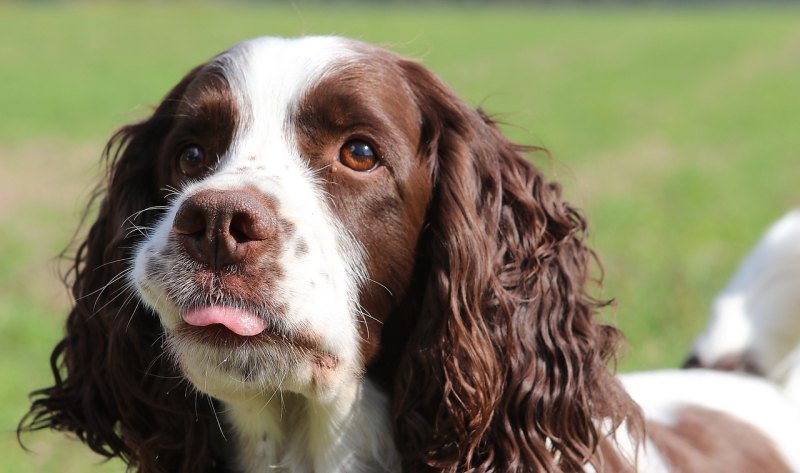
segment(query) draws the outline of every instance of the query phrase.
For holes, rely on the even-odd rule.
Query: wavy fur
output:
[[[422,122],[418,151],[429,168],[433,193],[418,248],[413,280],[385,323],[379,356],[364,368],[368,377],[386,389],[391,399],[394,437],[405,471],[458,472],[579,472],[589,462],[603,439],[597,423],[606,420],[615,428],[625,419],[634,435],[641,424],[638,411],[606,366],[621,339],[616,329],[595,322],[594,315],[603,304],[586,293],[595,254],[585,245],[586,222],[579,212],[562,200],[560,186],[549,182],[522,156],[526,150],[510,142],[485,115],[466,106],[435,77],[418,64],[393,57],[416,100]],[[54,386],[34,392],[32,408],[20,425],[20,431],[53,428],[73,432],[100,455],[122,458],[132,469],[143,473],[221,471],[224,460],[213,446],[218,430],[213,410],[215,401],[190,387],[162,348],[163,332],[157,317],[137,305],[124,281],[133,249],[158,218],[168,201],[159,183],[163,181],[157,157],[181,98],[195,73],[190,73],[167,97],[149,120],[121,129],[107,145],[108,178],[96,218],[73,260],[70,276],[75,304],[68,317],[66,337],[56,346],[51,359]]]
[[[169,129],[177,104],[191,79],[191,74],[176,86],[148,120],[122,128],[114,134],[105,149],[107,176],[105,188],[99,190],[92,202],[100,201],[95,220],[77,251],[65,279],[71,287],[74,305],[68,316],[65,336],[54,349],[50,364],[55,381],[53,386],[34,392],[32,407],[20,425],[20,431],[50,428],[73,432],[93,450],[106,457],[120,457],[134,470],[144,472],[189,472],[212,471],[211,444],[214,432],[211,400],[191,389],[182,378],[176,366],[165,356],[161,344],[164,335],[158,319],[136,302],[125,277],[133,250],[142,235],[156,220],[165,202],[158,187],[158,147]],[[90,203],[85,215],[93,215],[95,206]]]
[[[608,418],[615,427],[627,417],[634,427],[638,423],[634,406],[606,366],[620,339],[618,330],[595,322],[594,312],[604,304],[587,295],[586,286],[594,255],[584,242],[586,223],[578,211],[562,201],[560,186],[549,182],[520,154],[525,150],[507,140],[487,116],[464,105],[429,72],[412,62],[405,65],[423,111],[426,151],[433,161],[435,189],[422,259],[431,261],[423,292],[409,295],[425,301],[394,385],[394,415],[398,444],[407,471],[582,471],[602,437],[594,421]]]

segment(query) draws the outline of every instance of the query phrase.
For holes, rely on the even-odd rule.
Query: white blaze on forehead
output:
[[[289,248],[284,250],[280,259],[284,272],[277,296],[285,301],[289,310],[288,319],[299,324],[309,324],[314,333],[323,334],[323,348],[343,357],[352,359],[356,358],[357,316],[357,292],[363,271],[360,247],[331,213],[329,198],[305,158],[301,156],[292,120],[294,109],[308,92],[327,74],[336,73],[338,66],[357,56],[348,40],[332,37],[309,37],[295,40],[276,38],[259,38],[238,45],[220,57],[240,112],[240,122],[230,150],[222,157],[219,169],[208,181],[209,185],[231,187],[250,185],[276,200],[278,217],[292,223],[295,230],[294,239],[303,242],[304,255],[299,257]]]
[[[288,39],[265,37],[241,43],[223,55],[225,66],[229,73],[228,77],[243,113],[243,123],[239,131],[244,133],[233,142],[238,146],[277,145],[280,140],[286,146],[293,132],[287,125],[292,109],[309,89],[325,75],[335,70],[336,66],[356,55],[347,40],[334,37],[310,37],[299,39]]]

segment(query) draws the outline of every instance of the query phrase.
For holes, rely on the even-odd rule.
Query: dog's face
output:
[[[170,94],[175,114],[157,154],[159,185],[168,203],[161,218],[137,247],[130,277],[140,298],[157,313],[164,328],[168,350],[197,389],[224,400],[249,398],[258,393],[282,389],[321,399],[334,395],[342,384],[357,377],[377,350],[382,322],[407,288],[414,264],[415,250],[432,190],[430,165],[420,154],[421,115],[412,88],[393,55],[338,38],[307,38],[299,40],[260,39],[244,43],[191,72]]]

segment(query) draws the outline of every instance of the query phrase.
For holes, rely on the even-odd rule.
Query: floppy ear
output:
[[[420,66],[411,62],[401,64],[416,95],[423,119],[423,153],[432,159],[434,194],[420,251],[428,266],[424,294],[411,295],[425,299],[394,381],[393,414],[397,444],[407,471],[582,471],[602,438],[597,422],[607,418],[616,427],[626,416],[635,428],[638,419],[635,407],[605,364],[614,353],[620,336],[614,328],[598,324],[593,317],[601,303],[587,294],[586,285],[595,255],[584,243],[585,222],[580,213],[562,200],[560,186],[549,182],[521,155],[522,149],[509,141],[486,116],[465,106],[436,78]]]
[[[172,125],[178,103],[195,74],[196,69],[172,90],[150,118],[140,123],[124,127],[113,136],[106,147],[107,181],[92,201],[100,201],[96,219],[77,251],[66,279],[71,282],[74,305],[68,317],[65,337],[57,344],[51,357],[51,366],[55,381],[54,386],[33,392],[32,407],[20,424],[19,431],[49,428],[73,432],[96,452],[107,457],[118,456],[141,472],[184,472],[205,471],[210,463],[207,419],[210,406],[206,399],[186,399],[189,392],[176,369],[162,354],[162,330],[158,319],[138,302],[126,279],[133,251],[145,231],[153,225],[164,203],[159,195],[159,149]],[[90,205],[86,216],[93,214],[94,206]]]

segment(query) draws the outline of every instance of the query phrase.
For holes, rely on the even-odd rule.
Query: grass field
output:
[[[604,314],[625,330],[630,343],[620,363],[623,370],[677,366],[703,323],[709,302],[766,225],[800,201],[800,10],[553,10],[445,8],[400,9],[239,6],[91,6],[0,6],[0,264],[0,472],[83,472],[98,460],[86,454],[86,449],[57,435],[36,435],[26,438],[35,454],[24,454],[17,445],[12,431],[27,405],[26,393],[51,381],[46,360],[60,334],[68,301],[58,282],[55,256],[71,239],[82,206],[97,175],[96,162],[105,139],[120,125],[142,117],[189,68],[241,39],[259,35],[342,34],[385,45],[400,52],[421,58],[470,102],[500,115],[515,141],[546,146],[553,154],[552,161],[536,161],[554,178],[564,182],[568,199],[584,209],[591,223],[591,239],[606,268],[604,296],[616,298],[616,308]],[[112,462],[96,471],[122,471],[121,465]]]

